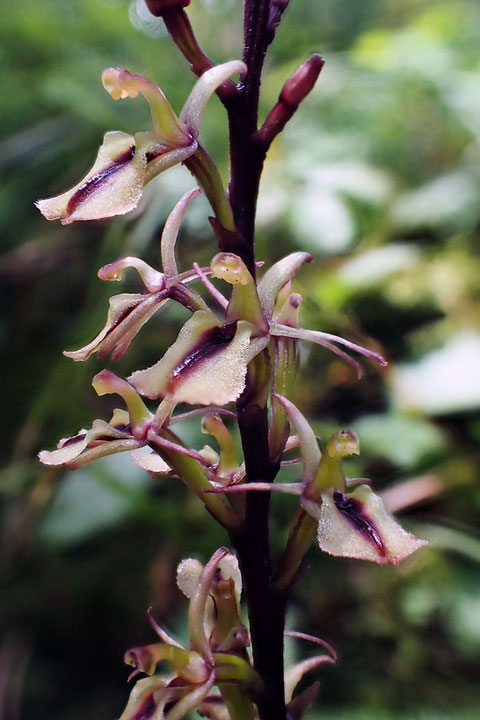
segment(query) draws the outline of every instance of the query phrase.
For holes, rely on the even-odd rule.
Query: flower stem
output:
[[[286,720],[283,678],[283,640],[286,597],[272,585],[269,534],[270,492],[253,492],[246,494],[245,526],[241,532],[231,532],[231,539],[238,553],[246,590],[252,642],[254,665],[263,682],[265,691],[257,700],[260,720]],[[232,102],[228,105],[230,140],[231,174],[229,189],[229,197],[237,231],[236,246],[227,247],[225,241],[222,250],[239,254],[254,278],[256,273],[254,245],[256,203],[266,150],[256,140],[259,91],[264,58],[271,34],[268,29],[270,0],[244,0],[244,50],[243,59],[247,66],[247,72]],[[278,471],[278,463],[271,461],[268,438],[268,420],[265,390],[269,359],[262,355],[265,372],[250,370],[246,389],[237,404],[238,419],[245,461],[247,482],[272,482]]]

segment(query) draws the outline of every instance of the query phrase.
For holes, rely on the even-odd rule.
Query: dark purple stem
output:
[[[245,585],[248,605],[254,664],[264,683],[265,693],[257,699],[260,720],[286,720],[283,680],[283,642],[285,607],[285,596],[274,589],[271,580],[272,575],[269,536],[269,493],[254,492],[246,494],[246,512],[244,529],[231,537],[238,553]],[[269,30],[270,0],[244,0],[244,50],[243,59],[248,69],[233,101],[228,107],[229,115],[231,170],[229,197],[238,234],[232,251],[240,255],[253,275],[256,269],[254,248],[255,218],[258,190],[266,151],[256,139],[260,83],[265,54],[271,35]],[[278,465],[270,460],[267,409],[263,389],[264,378],[261,373],[253,374],[244,393],[237,403],[238,417],[248,481],[273,481],[278,471]]]

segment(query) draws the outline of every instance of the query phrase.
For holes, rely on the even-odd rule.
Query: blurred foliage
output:
[[[345,424],[360,432],[362,456],[350,465],[351,474],[372,477],[379,489],[417,479],[433,479],[431,495],[407,510],[402,520],[432,545],[399,568],[381,568],[322,556],[312,547],[311,569],[299,583],[289,625],[324,636],[339,649],[340,662],[322,671],[322,698],[311,719],[380,720],[394,718],[437,720],[476,718],[480,715],[480,539],[479,535],[480,277],[480,7],[476,1],[438,2],[432,0],[292,0],[269,56],[261,109],[266,115],[287,76],[310,52],[321,51],[327,62],[317,87],[272,149],[267,162],[259,208],[259,257],[274,260],[294,248],[308,248],[318,260],[299,274],[297,286],[304,296],[303,325],[344,334],[383,348],[391,363],[385,372],[370,366],[361,384],[338,360],[319,348],[305,348],[295,399],[323,436]],[[151,603],[159,620],[181,635],[183,607],[173,586],[173,571],[180,557],[193,552],[203,560],[224,535],[178,483],[152,482],[119,456],[64,476],[37,466],[35,452],[109,412],[89,386],[99,362],[75,364],[60,355],[63,348],[79,347],[102,327],[110,288],[94,277],[97,267],[129,252],[158,263],[158,240],[167,211],[193,180],[179,168],[152,183],[142,213],[112,222],[64,227],[44,222],[32,202],[68,188],[89,167],[106,129],[137,131],[148,127],[147,107],[141,102],[113,103],[100,85],[101,69],[120,65],[158,80],[175,108],[180,108],[194,81],[159,21],[149,16],[142,1],[104,0],[18,0],[3,7],[0,34],[1,135],[0,139],[1,325],[3,394],[1,500],[0,709],[1,720],[117,717],[127,696],[122,651],[152,638],[143,613]],[[241,0],[193,0],[190,14],[204,48],[219,62],[239,55]],[[171,307],[141,332],[140,339],[117,366],[120,373],[152,363],[175,336],[183,310]],[[215,248],[201,200],[189,212],[180,242],[182,265],[208,261]],[[228,160],[224,112],[215,99],[205,117],[204,142],[226,174]],[[274,497],[273,536],[279,550],[287,528],[294,498]],[[204,444],[196,422],[183,430],[194,447]],[[291,655],[310,652],[289,640]],[[297,478],[294,465],[284,475]]]

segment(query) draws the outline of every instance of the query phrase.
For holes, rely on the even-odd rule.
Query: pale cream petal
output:
[[[160,474],[165,475],[171,473],[172,471],[171,467],[154,451],[136,450],[131,452],[131,456],[135,463],[140,467],[155,475]]]
[[[194,596],[203,568],[202,563],[196,559],[192,558],[183,559],[178,566],[176,579],[178,587],[187,598],[190,599]]]

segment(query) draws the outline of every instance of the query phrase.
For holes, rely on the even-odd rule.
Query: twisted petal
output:
[[[165,288],[165,281],[164,274],[156,270],[144,261],[135,257],[127,256],[104,266],[100,268],[97,274],[100,279],[107,281],[121,281],[123,278],[123,273],[126,268],[131,267],[135,268],[143,282],[149,292],[156,292]]]
[[[252,327],[249,323],[243,322],[222,324],[210,313],[198,311],[183,326],[176,341],[167,351],[162,359],[150,368],[133,373],[129,379],[140,394],[152,399],[168,396],[174,403],[183,402],[191,404],[207,405],[212,404],[223,405],[236,399],[244,389],[247,364],[249,360],[249,343]]]
[[[381,498],[367,485],[361,485],[354,492],[346,495],[339,491],[323,492],[321,505],[305,499],[301,500],[305,510],[318,520],[318,539],[321,550],[332,555],[367,560],[383,565],[390,563],[396,565],[421,547],[427,544],[425,540],[418,539],[412,534],[404,530],[388,512]]]
[[[176,698],[181,696],[185,692],[183,688],[173,687],[167,687],[171,678],[155,676],[144,678],[137,681],[131,692],[127,705],[119,720],[122,720],[160,720],[164,720],[164,710],[165,706]]]
[[[167,292],[160,292],[152,295],[124,293],[110,298],[106,324],[97,336],[87,345],[75,351],[64,351],[64,355],[76,361],[85,361],[96,351],[99,358],[104,359],[111,353],[113,360],[119,359],[125,352],[133,339],[142,327],[167,300]]]
[[[42,450],[39,454],[39,458],[42,463],[48,465],[65,465],[71,469],[76,469],[101,457],[125,451],[137,449],[143,445],[142,441],[132,437],[129,427],[123,424],[114,425],[115,415],[110,424],[102,420],[95,420],[90,430],[81,429],[75,437],[61,439],[58,444],[57,449],[53,451]]]

